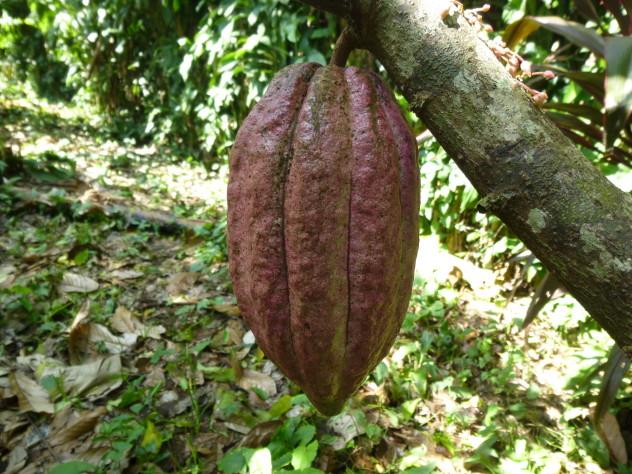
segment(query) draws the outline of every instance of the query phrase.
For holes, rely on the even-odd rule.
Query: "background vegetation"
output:
[[[302,61],[327,62],[342,21],[289,0],[100,0],[1,0],[0,5],[0,281],[0,427],[0,468],[10,472],[57,472],[381,472],[630,472],[626,455],[632,444],[631,398],[626,372],[629,362],[616,351],[608,358],[612,342],[568,295],[545,279],[546,272],[498,219],[477,212],[478,194],[397,96],[420,142],[422,247],[414,295],[398,343],[341,415],[328,420],[318,416],[305,397],[267,362],[239,317],[226,268],[224,195],[227,155],[239,124],[279,68]],[[489,41],[504,40],[537,71],[554,70],[555,79],[520,72],[520,81],[550,97],[543,109],[615,184],[632,192],[630,111],[632,98],[607,85],[606,77],[632,81],[632,59],[617,67],[612,58],[629,55],[632,24],[626,2],[496,0],[484,20],[495,28]],[[356,51],[350,61],[385,72],[370,55]],[[536,321],[521,333],[533,291],[540,289],[529,314]],[[555,15],[578,24],[551,24],[544,16]],[[603,45],[595,37],[621,39]]]

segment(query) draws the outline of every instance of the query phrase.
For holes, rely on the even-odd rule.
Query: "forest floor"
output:
[[[304,395],[265,358],[239,315],[228,275],[224,234],[226,171],[211,176],[199,165],[172,156],[166,149],[114,140],[76,110],[17,96],[0,100],[0,121],[6,142],[0,190],[0,470],[7,473],[152,472],[297,472],[462,473],[466,472],[523,473],[613,473],[607,449],[590,425],[590,408],[600,384],[599,372],[612,342],[568,295],[555,298],[525,333],[518,330],[530,300],[526,295],[507,301],[513,282],[505,283],[508,267],[488,271],[442,250],[433,237],[422,238],[416,283],[409,311],[396,344],[340,415],[327,419],[316,412]]]

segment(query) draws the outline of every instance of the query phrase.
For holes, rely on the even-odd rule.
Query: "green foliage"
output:
[[[276,72],[288,64],[306,61],[324,62],[338,27],[334,18],[287,0],[225,0],[221,1],[165,0],[159,3],[147,0],[131,2],[124,0],[89,1],[61,0],[43,2],[12,0],[13,8],[4,9],[5,27],[0,32],[0,48],[11,51],[21,74],[49,84],[48,89],[78,90],[95,98],[102,109],[109,113],[119,134],[136,138],[150,137],[180,148],[183,154],[189,154],[211,166],[224,160],[240,122]]]
[[[40,2],[21,0],[9,0],[1,3],[0,14],[0,53],[3,53],[14,62],[16,66],[17,78],[21,80],[29,79],[35,86],[38,93],[45,97],[56,100],[70,98],[74,91],[65,82],[69,69],[69,65],[59,58],[55,52],[57,44],[55,38],[48,35],[48,23],[51,17],[44,15],[38,16],[46,7]],[[37,15],[32,15],[32,9],[37,11]]]
[[[629,5],[606,2],[602,8],[589,1],[581,3],[578,9],[580,14],[571,19],[551,16],[549,11],[539,13],[548,16],[530,16],[528,7],[524,16],[508,25],[503,34],[503,38],[511,49],[521,47],[539,63],[538,70],[550,68],[562,78],[550,89],[554,97],[553,101],[546,106],[548,115],[570,139],[585,149],[589,157],[603,165],[610,163],[632,165],[632,53],[632,32],[629,25]],[[546,29],[555,41],[553,52],[545,51],[545,55],[538,57],[528,50],[533,43],[524,44],[524,40],[540,28]],[[613,171],[606,166],[605,173]],[[567,106],[572,101],[572,107]]]
[[[82,474],[87,473],[94,472],[95,466],[89,463],[84,462],[80,461],[70,461],[54,466],[49,472],[49,474]]]

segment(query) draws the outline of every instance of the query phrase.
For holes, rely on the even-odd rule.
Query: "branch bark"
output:
[[[413,109],[482,195],[481,208],[498,215],[522,240],[628,354],[632,356],[632,198],[610,183],[531,101],[473,29],[461,18],[448,18],[444,22],[436,1],[378,0],[351,0],[343,11],[358,33],[363,46],[376,55],[411,104]],[[334,11],[329,1],[309,0],[304,3]]]

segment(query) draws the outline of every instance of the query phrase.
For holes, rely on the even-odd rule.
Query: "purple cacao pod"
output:
[[[329,416],[338,412],[368,374],[388,352],[398,332],[410,298],[418,243],[419,189],[416,142],[390,91],[375,73],[357,68],[303,64],[286,67],[273,79],[267,91],[242,124],[231,152],[228,192],[228,235],[230,271],[239,307],[263,352],[293,381],[301,387],[319,411]]]

